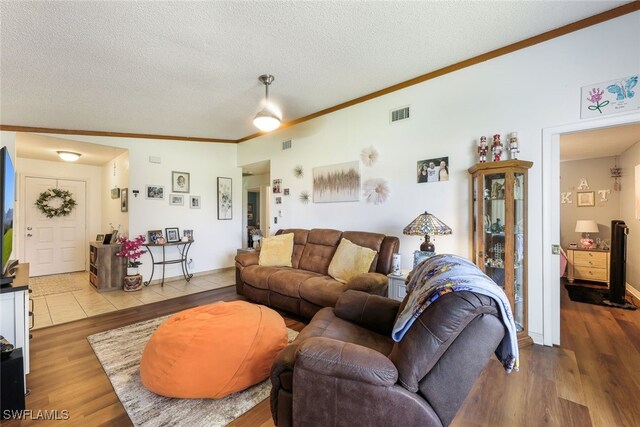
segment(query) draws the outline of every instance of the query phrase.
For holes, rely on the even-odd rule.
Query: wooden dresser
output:
[[[587,280],[591,281],[602,282],[609,284],[610,255],[609,251],[595,249],[591,250],[579,249],[567,249],[568,267],[568,272],[567,277],[570,283],[576,279]]]

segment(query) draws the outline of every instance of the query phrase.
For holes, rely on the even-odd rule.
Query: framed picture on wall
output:
[[[227,177],[217,177],[217,191],[218,213],[218,220],[232,220],[232,179]]]
[[[164,198],[164,186],[156,185],[146,185],[145,188],[145,195],[146,199],[161,200],[165,199]]]
[[[191,209],[200,209],[201,205],[200,196],[190,196],[190,202],[189,204]]]
[[[169,201],[170,205],[176,206],[180,206],[184,205],[184,195],[178,194],[170,194]]]
[[[577,192],[577,207],[591,207],[595,206],[595,192],[593,191],[585,191],[583,192]]]
[[[449,180],[449,158],[448,157],[442,157],[423,160],[417,162],[417,182],[420,183],[447,181]]]
[[[120,194],[121,212],[128,212],[128,188],[123,188]]]
[[[175,193],[189,193],[190,185],[190,174],[185,172],[172,171],[172,191]]]

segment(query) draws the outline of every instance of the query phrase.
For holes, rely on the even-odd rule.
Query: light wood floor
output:
[[[628,311],[572,302],[562,289],[562,346],[553,348],[534,345],[521,351],[521,372],[506,375],[496,360],[492,359],[472,390],[454,421],[454,426],[640,426],[640,311]],[[28,387],[33,391],[27,399],[28,410],[70,410],[70,418],[64,425],[99,426],[132,425],[86,339],[88,335],[215,301],[238,299],[233,286],[80,320],[35,331],[32,343],[32,372],[28,378]],[[233,426],[272,426],[268,401],[264,402],[234,422]],[[285,319],[288,327],[299,330],[305,325],[292,319]],[[1,423],[6,426],[31,425],[33,421],[12,421]],[[48,425],[47,421],[36,421],[37,425]]]

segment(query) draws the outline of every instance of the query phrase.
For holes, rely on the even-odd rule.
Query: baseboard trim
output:
[[[534,333],[530,331],[528,333],[529,337],[533,340],[534,344],[536,344],[543,345],[544,341],[543,339],[543,335],[538,333]]]
[[[640,301],[640,291],[639,291],[633,287],[627,282],[626,285],[626,292],[632,295],[636,300]]]
[[[234,267],[226,267],[222,268],[193,273],[193,277],[197,277],[206,275],[228,271],[234,269]],[[181,274],[178,275],[164,278],[164,282],[167,283],[175,281],[184,280],[184,276]],[[150,282],[149,285],[153,285],[162,283],[162,278],[158,279],[155,279]]]

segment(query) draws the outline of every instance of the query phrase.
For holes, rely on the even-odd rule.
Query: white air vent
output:
[[[282,150],[292,149],[292,142],[291,140],[287,140],[282,142]]]
[[[399,122],[397,121],[408,120],[410,117],[410,108],[411,107],[407,106],[406,107],[402,107],[391,111],[390,114],[390,123]]]

